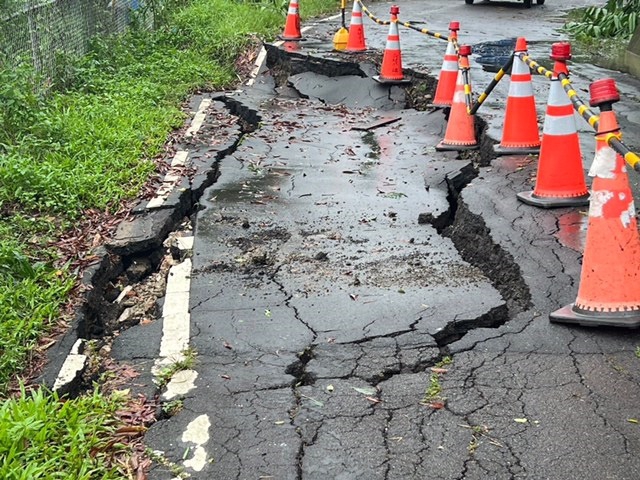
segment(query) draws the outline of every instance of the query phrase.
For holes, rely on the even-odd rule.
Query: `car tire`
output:
[[[474,3],[474,0],[465,0],[465,3],[468,5],[470,5]]]
[[[527,8],[531,8],[532,6],[532,0],[524,0],[524,7]]]

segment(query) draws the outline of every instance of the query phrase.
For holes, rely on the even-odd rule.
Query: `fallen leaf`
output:
[[[274,424],[277,425],[284,425],[285,423],[285,421],[279,420],[280,421],[275,421]]]
[[[224,341],[223,344],[224,348],[232,350],[231,349],[233,348],[231,344],[226,341]]]
[[[445,407],[445,403],[442,401],[433,401],[428,404],[429,407],[438,410],[436,409],[441,409]]]
[[[373,387],[366,387],[362,388],[356,387],[351,387],[357,392],[367,396],[371,396],[376,394],[377,393],[377,389]]]
[[[349,297],[354,301],[356,301],[358,297],[358,296],[354,294],[350,294]]]
[[[630,423],[632,423],[636,424],[640,423],[638,420],[639,419],[632,418],[630,418],[626,420]]]
[[[230,380],[232,378],[228,375],[222,374],[224,375],[220,375],[221,378],[226,380]]]
[[[324,403],[318,400],[308,396],[301,394],[300,396],[309,400],[316,406],[320,407],[324,406]]]
[[[524,424],[528,422],[528,419],[524,418],[516,418],[513,420],[517,423],[519,423]]]
[[[448,371],[448,369],[436,367],[431,367],[430,370],[435,373],[442,374],[447,373]]]
[[[377,398],[369,396],[368,396],[364,398],[368,399],[367,400],[375,404],[380,403],[382,401]]]

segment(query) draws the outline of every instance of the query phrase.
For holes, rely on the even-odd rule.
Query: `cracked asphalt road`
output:
[[[524,156],[495,159],[434,152],[446,128],[442,112],[403,110],[404,94],[361,77],[355,90],[352,76],[344,79],[350,98],[319,90],[309,98],[299,96],[315,83],[340,89],[340,76],[327,82],[317,72],[294,77],[290,86],[278,85],[269,71],[258,77],[256,85],[210,106],[209,119],[230,108],[247,123],[238,148],[220,162],[218,181],[205,191],[197,218],[191,284],[191,346],[198,352],[196,387],[183,397],[183,411],[152,426],[146,442],[194,479],[513,479],[635,479],[640,468],[639,383],[639,360],[635,353],[640,337],[637,331],[570,327],[548,323],[547,313],[575,299],[584,233],[584,212],[576,209],[539,210],[517,202],[515,192],[529,187],[536,162]],[[158,467],[151,478],[176,479],[175,468]],[[197,441],[185,434],[196,424],[207,433]],[[419,2],[409,2],[403,11],[418,16]],[[331,30],[319,28],[318,39]],[[331,94],[338,105],[325,100]]]

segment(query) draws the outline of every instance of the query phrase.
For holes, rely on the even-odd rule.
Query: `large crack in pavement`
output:
[[[206,192],[197,221],[191,310],[194,332],[192,343],[201,359],[196,391],[183,400],[190,412],[214,412],[222,434],[212,441],[202,478],[443,478],[514,478],[532,470],[533,452],[547,447],[537,429],[557,435],[552,448],[569,456],[566,422],[578,421],[580,413],[624,439],[622,425],[596,421],[601,403],[568,416],[553,409],[575,408],[574,398],[589,396],[588,384],[576,380],[579,366],[540,351],[540,308],[566,298],[540,277],[572,277],[564,268],[571,256],[554,237],[549,241],[527,231],[522,218],[531,214],[516,204],[501,205],[488,190],[509,196],[510,183],[522,182],[521,158],[489,162],[485,125],[479,122],[482,149],[478,154],[435,153],[432,144],[443,133],[440,114],[397,107],[402,92],[377,92],[352,65],[317,63],[299,55],[292,66],[269,48],[275,79],[268,72],[255,84],[259,95],[238,92],[226,104],[242,110],[241,104],[263,112],[262,122],[222,164],[220,179]],[[327,97],[311,84],[330,78],[333,91],[353,76],[361,77],[359,97],[350,95],[351,107],[331,104],[344,96]],[[546,214],[536,214],[541,229],[558,237],[558,221]],[[552,250],[551,260],[522,246],[544,243]],[[390,101],[384,112],[363,107],[359,101]],[[164,445],[161,427],[150,432],[149,442]],[[553,344],[562,351],[574,352],[560,333]],[[609,449],[628,456],[631,443]],[[516,232],[514,237],[498,226],[502,221]],[[550,472],[559,465],[551,462],[539,471]],[[179,456],[179,440],[168,452]],[[178,415],[168,421],[185,423]]]
[[[392,478],[400,463],[389,458],[396,440],[390,440],[386,431],[396,428],[393,411],[380,409],[386,386],[398,378],[413,378],[412,410],[417,419],[430,412],[419,403],[429,379],[426,371],[444,357],[447,345],[474,328],[499,326],[508,320],[508,307],[479,270],[460,258],[451,243],[421,221],[412,205],[426,193],[435,218],[446,212],[454,216],[450,184],[457,179],[448,177],[444,185],[425,189],[418,160],[428,148],[421,139],[441,130],[440,119],[415,110],[390,110],[386,118],[397,116],[401,121],[361,133],[349,127],[377,123],[379,118],[373,110],[353,110],[308,99],[292,98],[292,89],[285,89],[287,99],[268,99],[269,110],[260,128],[245,137],[240,147],[226,161],[217,184],[208,193],[197,223],[196,239],[216,239],[194,258],[192,313],[195,331],[193,345],[213,370],[201,376],[200,383],[210,389],[224,380],[224,391],[234,396],[250,390],[251,377],[254,391],[280,390],[286,380],[292,387],[288,423],[297,433],[296,466],[296,478],[313,478],[315,458],[326,455],[328,447],[335,455],[333,466],[323,465],[324,472],[369,472],[381,478]],[[349,465],[349,447],[340,438],[377,430],[380,461],[372,461],[373,468]],[[236,291],[235,298],[208,298],[210,292]],[[400,128],[417,130],[408,134],[414,141],[398,143]],[[331,132],[331,125],[342,132],[337,145]],[[359,206],[350,198],[363,195],[367,203]],[[459,161],[465,171],[473,163],[472,159]],[[353,405],[352,415],[343,411],[345,401]],[[427,463],[417,454],[415,466]],[[331,404],[341,411],[333,416]],[[268,366],[274,375],[260,371]],[[400,158],[416,159],[403,163]]]

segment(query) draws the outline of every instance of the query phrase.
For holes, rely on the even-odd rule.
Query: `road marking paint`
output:
[[[201,471],[207,463],[207,454],[203,446],[209,439],[209,430],[211,423],[208,415],[202,414],[189,423],[182,436],[182,441],[185,443],[195,443],[195,448],[193,458],[184,461],[184,466],[197,472]]]
[[[146,208],[151,209],[161,207],[179,182],[183,177],[182,172],[178,172],[177,169],[188,165],[188,158],[189,152],[184,150],[177,150],[172,160],[170,169],[164,177],[161,185],[157,191],[155,197],[148,202]]]
[[[176,372],[166,386],[166,389],[161,399],[169,401],[177,397],[181,397],[185,395],[190,391],[195,388],[195,381],[199,374],[194,370],[183,370]]]
[[[208,99],[204,98],[201,102],[197,112],[196,113],[190,126],[185,133],[185,137],[189,137],[196,134],[203,124],[206,117],[206,111],[212,103],[212,99]]]
[[[184,351],[188,348],[190,331],[189,297],[190,285],[190,279],[192,264],[191,259],[188,258],[179,264],[172,266],[168,274],[164,305],[162,314],[163,322],[163,332],[160,347],[159,357],[156,361],[152,371],[156,377],[163,368],[184,359]]]
[[[82,372],[85,369],[88,359],[86,355],[79,353],[84,344],[84,339],[78,339],[74,344],[59,371],[52,390],[57,391],[74,381]]]

